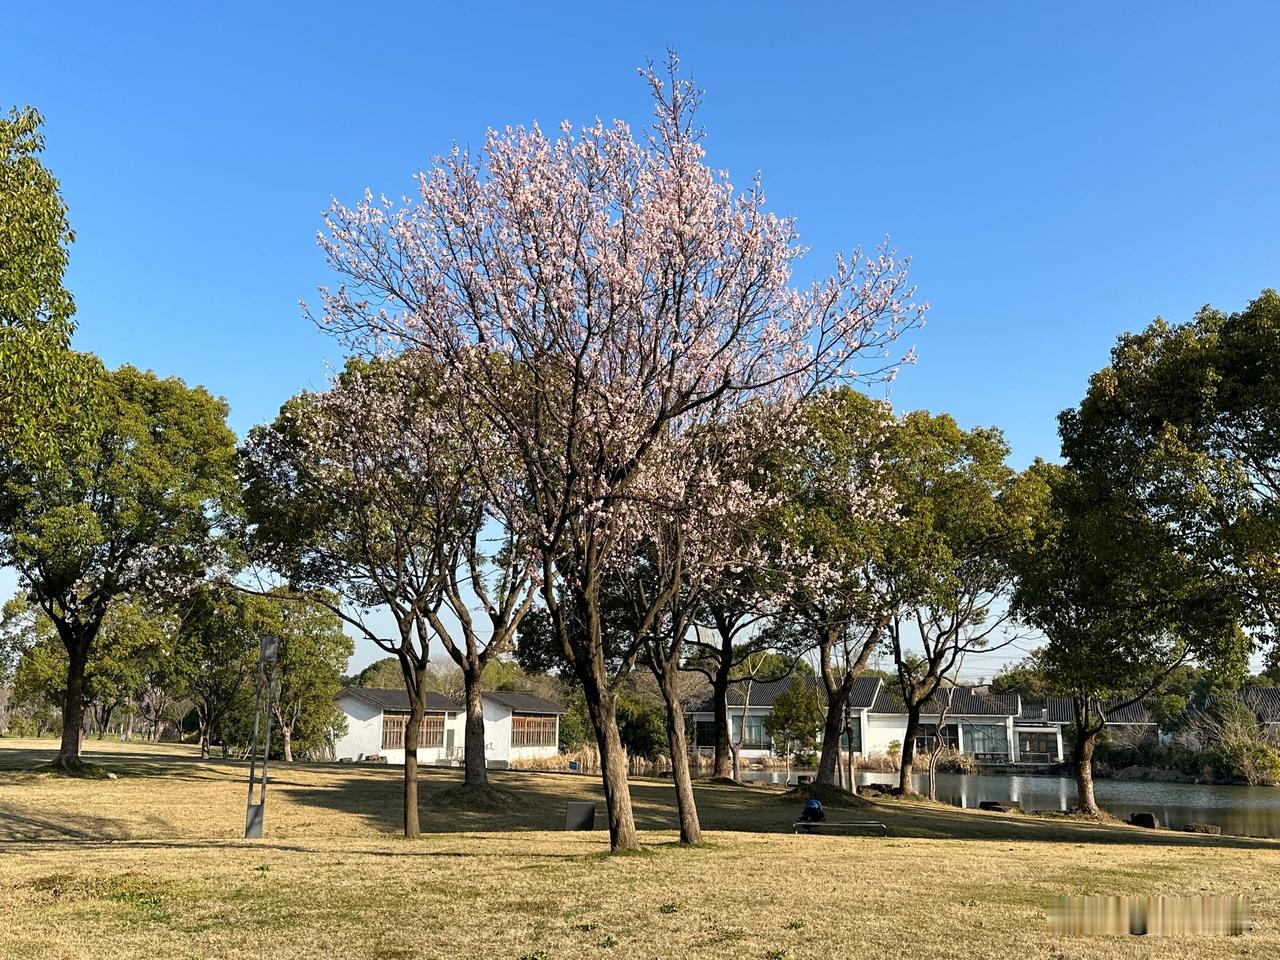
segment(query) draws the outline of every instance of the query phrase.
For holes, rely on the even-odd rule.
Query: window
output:
[[[429,713],[423,716],[419,731],[419,747],[427,748],[444,746],[445,713]],[[407,714],[384,714],[383,721],[382,749],[403,749],[405,745],[405,734],[408,718]]]
[[[1009,743],[1007,733],[1007,729],[1004,725],[976,724],[966,725],[964,733],[965,737],[966,752],[974,755],[1009,756]]]
[[[694,725],[694,734],[693,739],[695,747],[714,747],[716,741],[715,724],[713,720],[697,720]]]
[[[512,747],[557,747],[557,716],[548,716],[512,714]]]
[[[744,732],[741,714],[730,716],[730,729],[731,739],[736,742],[744,749],[769,749],[772,745],[772,739],[764,726],[764,717],[760,715],[748,715]]]
[[[862,752],[862,721],[860,716],[855,716],[850,719],[850,724],[849,731],[842,735],[842,748],[847,751],[851,748],[853,753]]]
[[[393,715],[383,714],[383,725],[382,749],[401,749],[404,745],[404,732],[406,727],[407,717],[403,715]]]
[[[1019,759],[1025,761],[1052,762],[1058,758],[1057,739],[1055,734],[1042,732],[1019,732]]]
[[[915,749],[917,753],[931,753],[938,744],[938,729],[935,723],[921,723],[915,741]],[[949,723],[944,726],[943,733],[943,745],[951,749],[958,749],[957,725]]]

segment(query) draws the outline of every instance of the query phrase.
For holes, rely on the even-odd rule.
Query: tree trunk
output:
[[[419,770],[417,750],[420,736],[420,728],[424,714],[425,692],[421,698],[410,697],[410,712],[404,736],[404,752],[403,819],[404,837],[415,838],[421,835],[418,796],[419,791],[418,776]]]
[[[1100,812],[1095,800],[1093,783],[1092,758],[1098,733],[1077,725],[1076,740],[1073,750],[1073,768],[1076,780],[1079,811],[1091,816],[1098,816]]]
[[[282,741],[282,754],[284,762],[293,762],[292,739],[292,727],[281,723],[280,730]]]
[[[211,724],[202,721],[200,727],[200,755],[202,760],[210,760],[211,733],[212,735]]]
[[[907,706],[907,722],[901,750],[901,764],[899,774],[899,788],[903,794],[910,794],[915,793],[912,778],[912,768],[915,752],[915,741],[920,725],[920,706]]]
[[[692,786],[684,712],[679,699],[674,673],[679,668],[674,664],[668,663],[660,680],[665,706],[665,717],[680,828],[680,843],[687,845],[696,845],[702,842],[701,829]]]
[[[827,705],[822,738],[821,751],[815,783],[829,785],[835,785],[840,755],[840,740],[844,723],[841,690],[844,685],[839,685],[835,694],[828,690]]]
[[[621,742],[617,725],[615,703],[612,693],[607,694],[592,683],[584,683],[583,688],[599,751],[602,781],[609,825],[611,851],[615,852],[638,849],[639,845],[629,791],[627,753]]]
[[[846,709],[844,734],[848,748],[846,756],[845,772],[849,791],[856,796],[858,792],[855,776],[855,765],[852,744],[852,729],[851,720]]]
[[[67,769],[80,767],[80,761],[85,711],[85,676],[89,646],[89,640],[64,637],[64,644],[67,648],[68,656],[66,695],[63,707],[63,720],[61,741],[59,751],[53,763],[56,767]]]
[[[463,672],[466,706],[464,741],[464,784],[469,787],[485,786],[488,782],[481,678],[478,671],[467,670]]]
[[[727,697],[731,673],[731,658],[722,657],[712,681],[713,686],[714,762],[713,777],[719,779],[736,778],[730,733],[730,726]]]

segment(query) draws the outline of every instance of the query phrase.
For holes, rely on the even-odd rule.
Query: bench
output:
[[[810,821],[800,820],[793,823],[793,829],[794,833],[810,832],[822,827],[876,827],[881,830],[883,836],[887,836],[888,832],[886,823],[879,821]]]

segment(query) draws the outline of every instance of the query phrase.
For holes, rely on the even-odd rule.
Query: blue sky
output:
[[[79,304],[78,347],[200,383],[228,399],[237,431],[269,418],[292,392],[321,384],[341,353],[303,318],[299,305],[326,277],[313,237],[330,197],[407,190],[412,174],[455,143],[478,146],[488,125],[621,117],[640,127],[648,118],[647,94],[634,68],[674,46],[705,93],[709,159],[744,183],[759,170],[774,211],[795,216],[817,273],[836,250],[871,245],[888,233],[913,259],[913,277],[932,306],[927,328],[915,337],[920,359],[893,387],[895,405],[953,412],[962,424],[1004,427],[1017,465],[1056,454],[1055,414],[1078,399],[1117,335],[1154,318],[1185,319],[1206,301],[1231,310],[1280,280],[1280,59],[1274,52],[1280,4],[751,4],[324,4],[4,4],[0,105],[32,103],[47,116],[48,163],[61,179],[77,234],[68,281]]]

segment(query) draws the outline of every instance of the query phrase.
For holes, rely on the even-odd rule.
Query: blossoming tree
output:
[[[599,600],[602,580],[638,515],[632,507],[660,475],[651,465],[680,432],[719,422],[747,403],[768,399],[781,409],[826,381],[883,375],[900,361],[890,350],[902,329],[922,317],[906,279],[906,264],[885,247],[872,256],[838,257],[833,275],[800,289],[791,281],[802,252],[793,222],[767,213],[758,182],[742,193],[705,163],[694,86],[678,77],[674,56],[663,76],[651,67],[645,73],[654,97],[655,121],[648,135],[639,138],[621,121],[549,136],[537,126],[490,132],[480,157],[456,148],[418,179],[417,197],[396,202],[384,198],[331,207],[320,243],[343,284],[323,292],[322,324],[351,345],[368,349],[421,348],[443,364],[467,408],[505,441],[519,467],[516,483],[504,472],[488,482],[508,528],[519,533],[538,562],[540,594],[562,648],[582,683],[600,753],[612,847],[620,850],[637,844],[623,752],[616,725],[611,651],[603,643]],[[492,360],[504,356],[518,377]]]
[[[404,835],[419,836],[417,747],[426,703],[431,614],[444,602],[447,585],[469,531],[481,522],[483,499],[465,459],[455,417],[447,412],[453,400],[435,379],[433,366],[413,354],[392,361],[352,362],[326,393],[297,395],[286,403],[273,425],[253,429],[242,454],[249,554],[286,578],[290,587],[330,610],[397,659],[410,701],[409,719],[405,730]],[[368,615],[378,609],[388,612],[395,626],[395,636],[382,636]]]

